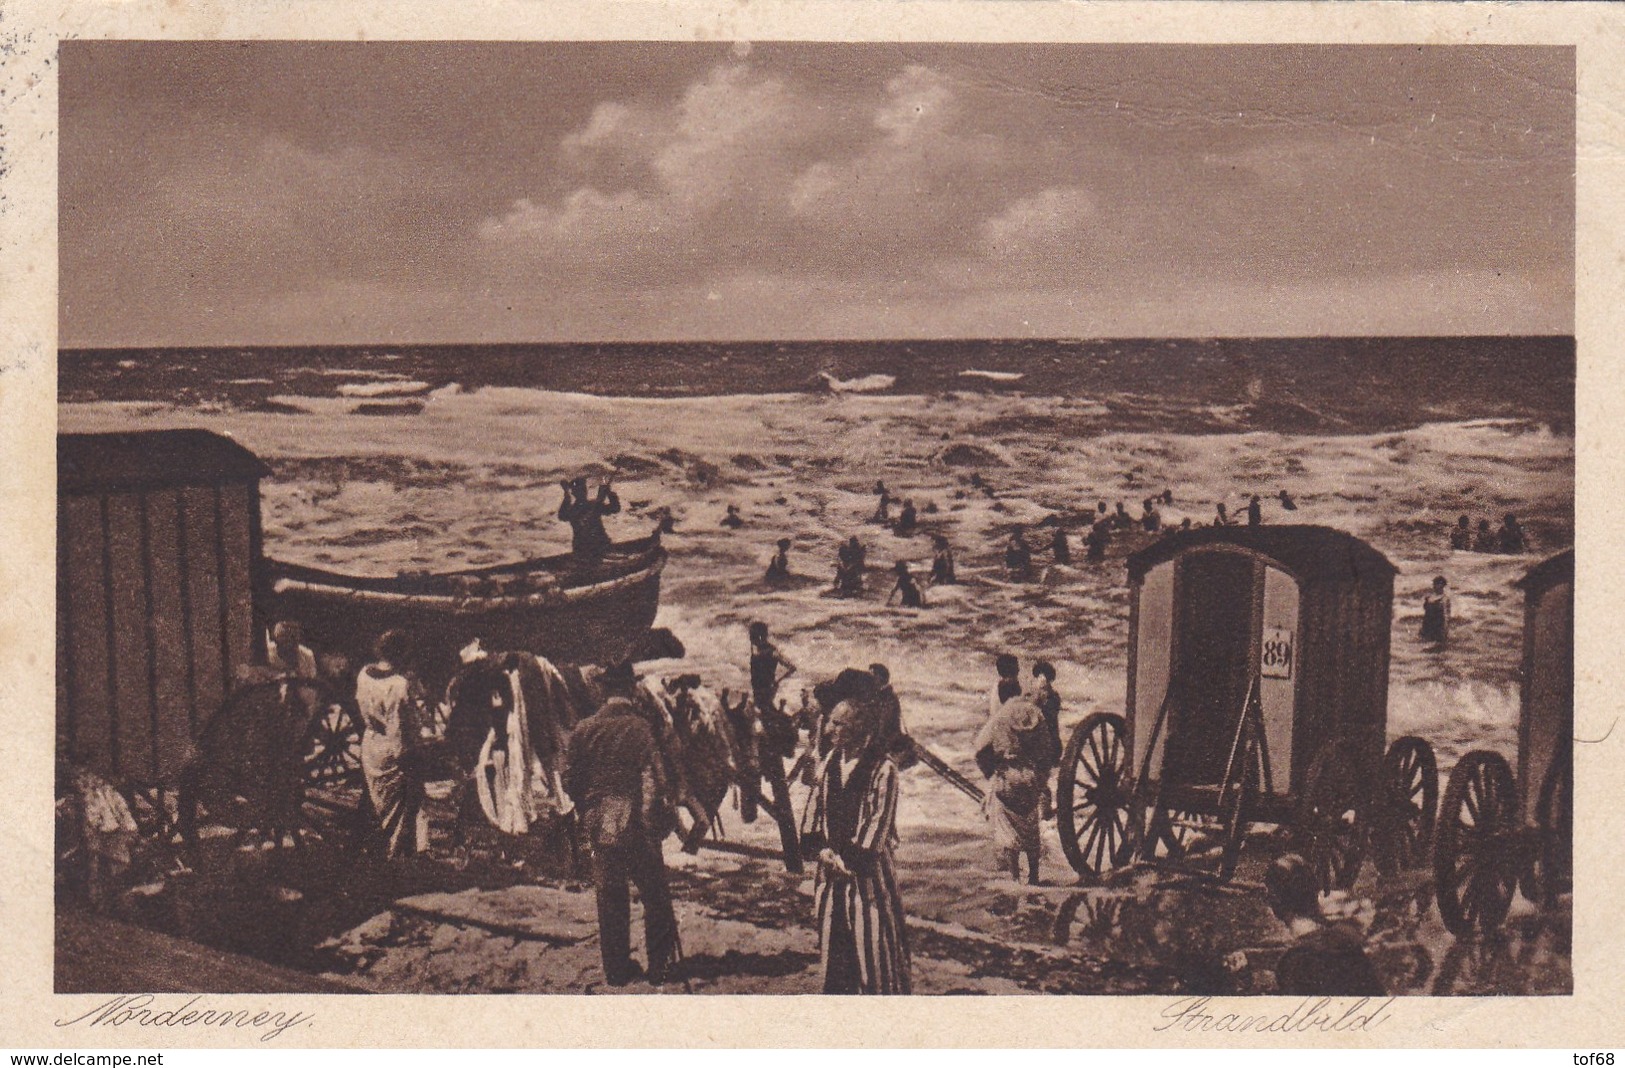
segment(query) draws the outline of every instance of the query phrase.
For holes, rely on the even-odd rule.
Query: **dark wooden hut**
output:
[[[1145,755],[1136,741],[1156,735],[1151,774],[1181,783],[1213,783],[1223,779],[1235,725],[1251,688],[1257,686],[1272,796],[1281,800],[1305,783],[1313,761],[1323,752],[1340,754],[1375,774],[1385,746],[1389,652],[1395,568],[1378,550],[1345,532],[1319,526],[1295,525],[1200,528],[1175,532],[1128,558],[1131,606],[1126,720],[1134,768],[1142,767]],[[1151,730],[1166,700],[1166,730]]]
[[[1525,594],[1525,612],[1517,778],[1519,786],[1519,817],[1523,823],[1538,823],[1543,783],[1571,780],[1571,770],[1563,768],[1553,777],[1553,761],[1571,760],[1574,719],[1573,630],[1573,603],[1574,553],[1572,548],[1547,559],[1527,572],[1518,584]]]
[[[124,782],[155,784],[166,781],[187,761],[195,734],[220,706],[239,668],[254,658],[257,627],[254,585],[261,548],[259,481],[269,470],[251,452],[227,438],[201,429],[58,435],[57,584],[57,702],[59,743],[74,760]]]

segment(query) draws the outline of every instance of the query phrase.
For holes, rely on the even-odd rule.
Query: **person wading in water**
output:
[[[932,534],[934,553],[930,580],[932,585],[951,585],[956,584],[955,562],[951,547],[946,537],[940,534]]]
[[[890,605],[894,598],[900,598],[901,606],[905,608],[924,608],[923,594],[910,572],[907,562],[898,560],[894,566],[896,580],[893,589],[887,596],[886,604]]]

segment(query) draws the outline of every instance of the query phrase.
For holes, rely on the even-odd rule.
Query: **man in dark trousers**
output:
[[[602,678],[609,696],[598,711],[575,728],[568,745],[563,786],[578,810],[591,851],[603,965],[607,981],[614,986],[624,985],[640,975],[630,955],[630,910],[629,883],[637,886],[643,909],[649,981],[657,984],[669,978],[677,959],[677,928],[660,844],[675,824],[653,731],[627,695],[635,682],[630,663],[611,668]]]
[[[749,624],[751,690],[755,711],[754,721],[761,726],[755,740],[760,777],[768,782],[776,818],[779,822],[787,867],[792,872],[801,871],[801,865],[784,760],[794,756],[799,740],[798,728],[792,718],[779,707],[777,699],[778,687],[796,671],[796,666],[770,641],[768,624],[759,621]],[[758,789],[754,777],[752,782],[740,782],[741,790]]]

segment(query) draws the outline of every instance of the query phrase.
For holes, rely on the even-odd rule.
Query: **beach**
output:
[[[555,519],[562,477],[611,478],[624,508],[607,523],[617,539],[648,534],[661,507],[675,517],[657,622],[685,643],[686,658],[643,665],[653,675],[696,671],[712,689],[747,689],[747,623],[760,619],[800,671],[780,691],[796,706],[800,687],[850,666],[886,663],[914,736],[974,780],[970,743],[985,716],[997,652],[1055,664],[1064,731],[1091,712],[1124,710],[1129,604],[1122,543],[1100,564],[1084,563],[1083,518],[1102,501],[1139,516],[1143,499],[1171,491],[1163,523],[1208,523],[1221,500],[1236,514],[1258,493],[1265,522],[1335,526],[1369,542],[1397,566],[1387,738],[1416,733],[1436,747],[1442,778],[1472,748],[1515,754],[1523,599],[1513,584],[1532,564],[1573,543],[1574,441],[1570,429],[1536,411],[1396,419],[1397,427],[1299,430],[1249,396],[1157,403],[1142,395],[1037,395],[994,377],[981,389],[631,396],[438,381],[405,371],[338,376],[318,392],[282,392],[267,378],[254,405],[164,401],[159,397],[65,401],[58,410],[63,432],[200,426],[229,435],[264,459],[274,474],[261,484],[265,551],[278,559],[372,576],[503,562],[568,550],[570,530]],[[1052,942],[1058,915],[1077,883],[1048,824],[1043,888],[1026,889],[993,872],[978,807],[923,768],[905,774],[897,863],[910,915],[1012,943]],[[928,588],[923,610],[885,606],[894,561],[929,572],[932,532],[946,535],[956,552],[960,584]],[[1531,538],[1523,555],[1451,553],[1447,534],[1459,515],[1498,520],[1515,512]],[[1418,638],[1422,598],[1436,574],[1447,576],[1456,614],[1449,646],[1433,651]],[[829,596],[837,545],[855,533],[868,549],[868,588],[861,599]],[[1434,962],[1408,981],[1426,988],[1452,945],[1435,916],[1416,916],[1401,941]],[[877,479],[919,510],[920,532],[906,539],[870,522]],[[750,869],[711,852],[679,860],[701,905],[707,876],[725,882],[749,877]],[[1032,582],[1009,581],[1001,550],[1014,524],[1027,526],[1037,565]],[[777,842],[771,820],[743,826],[731,806],[723,817],[728,838],[768,848]],[[1269,919],[1255,899],[1212,945],[1262,936]],[[769,586],[762,576],[778,538],[790,537],[793,583]],[[1051,564],[1046,521],[1069,529],[1074,565]],[[719,524],[728,504],[737,504],[746,524],[735,531]],[[1532,966],[1519,973],[1564,982],[1566,957],[1550,973]],[[1156,938],[1132,951],[1158,964]],[[1274,497],[1284,488],[1299,506],[1286,514]],[[1153,900],[1142,885],[1128,899]]]

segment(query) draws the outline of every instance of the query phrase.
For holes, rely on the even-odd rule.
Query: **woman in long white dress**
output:
[[[398,858],[424,851],[428,843],[427,819],[423,809],[424,792],[410,755],[418,744],[421,730],[421,696],[417,684],[401,668],[409,650],[406,635],[393,629],[380,637],[375,647],[376,661],[362,668],[357,677],[356,700],[364,728],[361,745],[361,761],[369,799],[377,818],[388,858]]]

